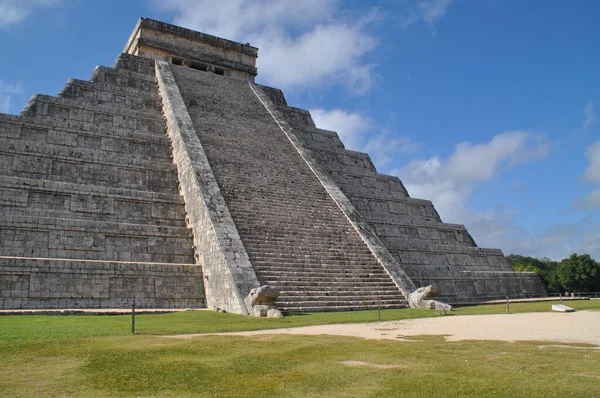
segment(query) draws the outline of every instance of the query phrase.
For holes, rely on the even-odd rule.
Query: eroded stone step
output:
[[[100,104],[93,101],[85,101],[79,98],[75,99],[55,97],[39,94],[35,94],[29,101],[21,113],[21,116],[37,119],[51,118],[107,125],[118,127],[124,127],[140,129],[151,128],[155,128],[156,124],[164,124],[164,120],[162,114],[158,111],[154,109],[150,110],[132,110],[124,105]]]
[[[255,270],[261,277],[268,278],[286,278],[290,277],[299,278],[311,278],[319,275],[322,277],[335,277],[339,278],[354,277],[359,277],[382,278],[382,280],[389,280],[389,276],[385,273],[381,267],[378,268],[374,267],[370,268],[364,267],[349,268],[349,267],[340,268],[314,267],[299,267],[295,265],[288,267],[283,267],[279,266],[275,267],[255,266]]]
[[[280,306],[279,308],[285,313],[312,312],[331,312],[354,311],[361,311],[383,309],[397,309],[408,308],[408,304],[390,304],[392,305],[384,304],[379,305],[354,305],[350,306],[336,305],[332,305],[320,307],[302,306],[294,306],[290,305],[286,306]]]
[[[3,144],[0,149],[1,153],[11,153],[28,156],[46,157],[71,161],[81,161],[120,166],[130,166],[148,169],[156,169],[177,170],[171,161],[170,153],[164,150],[160,151],[152,151],[153,148],[142,143],[130,143],[112,139],[96,139],[89,137],[83,138],[92,142],[83,143],[75,136],[62,135],[66,140],[59,144],[52,144],[35,139],[35,134],[38,133],[43,136],[47,134],[46,130],[33,131],[28,129],[28,140],[18,139],[2,139]],[[66,146],[68,137],[72,139],[71,144]],[[81,142],[83,147],[78,146]]]
[[[133,133],[138,134],[144,134],[162,136],[166,136],[166,127],[164,123],[151,120],[144,124],[142,118],[140,124],[131,123],[127,123],[128,119],[124,119],[120,117],[113,119],[114,123],[107,119],[103,121],[92,122],[70,119],[47,117],[38,117],[34,118],[25,116],[17,116],[7,115],[13,117],[15,121],[30,125],[34,125],[38,127],[43,127],[84,132],[97,133],[104,135],[110,135],[127,136]],[[5,115],[0,115],[0,118],[5,119]]]
[[[355,289],[351,288],[345,289],[341,289],[341,288],[316,291],[300,290],[280,290],[280,297],[282,301],[289,301],[289,297],[305,297],[307,301],[326,299],[329,297],[342,297],[360,299],[368,298],[370,299],[385,298],[404,299],[398,289],[374,289],[370,290],[366,289]]]
[[[284,287],[290,289],[294,288],[299,289],[305,287],[311,288],[320,287],[347,287],[356,286],[361,287],[388,286],[392,286],[392,282],[390,278],[354,277],[334,278],[322,276],[314,276],[310,278],[258,278],[263,282],[283,289]]]
[[[152,59],[140,57],[130,54],[125,53],[121,53],[117,58],[114,64],[114,68],[124,69],[143,74],[154,76],[155,72],[155,61]]]
[[[298,300],[288,301],[278,300],[278,305],[285,310],[289,308],[301,308],[312,307],[319,308],[332,306],[353,307],[359,307],[368,306],[377,307],[378,304],[382,306],[391,305],[405,306],[407,304],[406,300],[394,299],[383,299],[379,300],[375,299],[356,300],[341,300],[311,301],[296,301]]]
[[[141,89],[102,82],[97,82],[74,79],[69,79],[61,90],[57,95],[57,97],[98,104],[111,104],[114,106],[125,106],[130,109],[139,111],[144,110],[154,110],[161,114],[162,111],[162,103],[158,94],[158,90],[155,85],[153,90],[142,90]]]
[[[377,305],[378,301],[381,304],[404,304],[408,302],[405,299],[399,295],[396,297],[380,297],[379,299],[375,296],[368,296],[353,295],[349,296],[332,296],[312,297],[306,298],[298,297],[278,298],[277,303],[284,307],[292,305],[297,306],[301,306],[308,305],[317,307],[331,305],[344,305],[361,304]]]
[[[95,82],[103,82],[111,84],[115,84],[134,88],[142,89],[131,82],[131,79],[142,81],[150,83],[152,87],[157,87],[157,80],[155,76],[155,71],[152,66],[151,73],[145,73],[149,71],[148,69],[143,73],[123,67],[112,66],[114,67],[100,65],[95,67],[89,80]],[[141,60],[147,64],[154,64],[154,60],[142,59],[138,57],[130,59],[133,61],[139,61]],[[146,61],[152,61],[149,63]]]

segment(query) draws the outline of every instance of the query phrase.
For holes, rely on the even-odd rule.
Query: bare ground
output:
[[[404,340],[405,337],[421,335],[444,335],[447,341],[469,340],[536,341],[545,341],[592,344],[600,348],[600,311],[581,311],[570,313],[532,313],[487,315],[450,316],[383,322],[356,324],[325,325],[245,332],[223,333],[215,333],[219,335],[249,336],[270,334],[327,335],[349,336],[370,339],[381,339]],[[202,335],[178,335],[167,337],[178,338],[190,338]]]

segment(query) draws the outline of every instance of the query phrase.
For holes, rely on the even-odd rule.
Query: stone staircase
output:
[[[291,131],[322,168],[344,193],[381,241],[414,283],[418,286],[425,286],[436,282],[441,288],[440,300],[452,302],[484,301],[506,297],[537,297],[545,295],[545,291],[538,277],[532,273],[515,273],[500,250],[479,248],[464,225],[444,223],[430,200],[411,198],[402,183],[397,177],[378,173],[368,154],[346,149],[335,132],[320,129],[316,127],[308,111],[288,106],[282,92],[276,89],[260,86],[262,90],[288,123],[292,126]]]
[[[0,288],[0,308],[71,308],[128,307],[135,298],[139,307],[167,308],[204,306],[201,267],[195,265],[192,239],[185,222],[185,214],[161,110],[162,105],[155,82],[153,61],[121,54],[114,68],[97,67],[89,81],[70,79],[58,96],[34,95],[20,116],[0,115]]]
[[[355,230],[258,99],[247,83],[172,65],[172,70],[216,179],[260,283],[273,286],[282,292],[277,304],[285,312],[350,310],[406,307],[406,300]]]

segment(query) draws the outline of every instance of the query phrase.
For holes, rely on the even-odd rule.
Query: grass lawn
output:
[[[203,336],[188,340],[174,339],[158,336],[165,334],[247,330],[335,323],[365,322],[377,320],[377,311],[297,315],[280,320],[255,319],[236,315],[196,311],[172,314],[136,316],[138,335],[130,335],[130,316],[0,316],[0,396],[16,397],[49,396],[103,397],[108,396],[249,396],[256,397],[359,396],[366,397],[394,396],[405,397],[442,396],[529,397],[600,396],[600,351],[577,345],[549,348],[547,343],[526,342],[518,343],[477,341],[445,342],[441,336],[422,336],[410,342],[374,341],[334,336]],[[438,316],[434,311],[392,310],[382,312],[382,320]],[[505,313],[505,305],[456,308],[455,314]],[[543,311],[550,309],[550,303],[511,304],[511,312]],[[571,302],[567,304],[578,309],[600,309],[600,300]]]

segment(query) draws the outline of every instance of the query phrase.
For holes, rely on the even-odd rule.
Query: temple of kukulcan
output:
[[[273,299],[269,305],[283,312],[351,310],[407,307],[409,294],[421,287],[435,285],[441,301],[456,303],[545,295],[544,288],[535,273],[514,273],[500,250],[479,248],[463,225],[443,223],[430,200],[411,198],[399,178],[378,173],[368,154],[347,150],[336,133],[316,127],[308,111],[289,106],[281,90],[256,84],[258,48],[142,17],[113,67],[97,66],[88,81],[69,79],[57,96],[34,95],[19,116],[0,114],[0,309],[128,308],[134,299],[139,308],[214,308],[241,314],[252,313],[248,298],[261,287]]]

